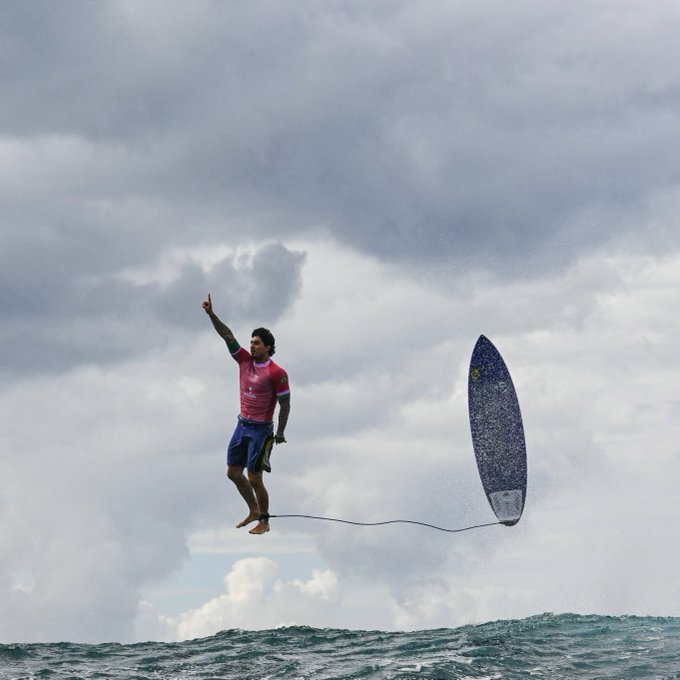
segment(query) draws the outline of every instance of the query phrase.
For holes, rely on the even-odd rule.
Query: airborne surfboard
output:
[[[493,511],[500,522],[509,526],[516,524],[522,515],[526,496],[527,472],[526,445],[519,403],[509,371],[499,352],[489,339],[482,334],[477,341],[472,353],[468,378],[468,406],[471,434],[478,470],[485,493]]]

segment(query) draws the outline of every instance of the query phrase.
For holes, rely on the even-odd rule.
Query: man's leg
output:
[[[243,498],[248,506],[249,510],[249,515],[236,525],[238,529],[258,519],[261,513],[260,509],[254,488],[244,474],[244,468],[239,466],[232,465],[228,465],[227,470],[227,475],[230,480],[234,482],[240,494]]]
[[[252,471],[248,470],[248,481],[251,488],[254,493],[259,510],[258,516],[268,516],[269,508],[269,498],[267,490],[263,482],[263,475],[262,471]],[[260,519],[257,526],[249,531],[252,534],[262,534],[269,531],[269,524],[268,519]]]

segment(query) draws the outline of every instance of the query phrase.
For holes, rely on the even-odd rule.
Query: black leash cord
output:
[[[431,524],[417,521],[400,519],[375,522],[359,522],[342,519],[318,516],[299,514],[287,514],[275,515],[272,514],[268,515],[263,515],[259,518],[266,521],[270,518],[300,518],[327,521],[341,523],[358,526],[380,526],[398,523],[404,523],[422,526],[449,533],[457,533],[474,529],[502,524],[503,523],[498,521],[461,528],[454,529],[441,527]]]

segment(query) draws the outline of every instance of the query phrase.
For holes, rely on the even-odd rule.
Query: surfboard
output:
[[[470,426],[474,452],[480,477],[485,493],[493,511],[500,522],[508,526],[516,525],[522,514],[526,497],[527,475],[526,447],[522,419],[517,395],[508,369],[499,352],[489,339],[482,334],[476,343],[471,356],[468,380],[468,405]]]

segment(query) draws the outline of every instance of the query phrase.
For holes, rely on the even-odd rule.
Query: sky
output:
[[[680,476],[679,318],[680,300],[680,8],[673,0],[579,0],[570,3],[512,2],[298,0],[34,2],[0,4],[0,341],[0,642],[184,640],[232,629],[264,629],[290,625],[359,629],[419,630],[554,613],[680,616],[677,480]],[[368,522],[402,518],[454,528],[494,521],[477,474],[467,420],[467,370],[478,335],[488,336],[504,356],[519,396],[527,442],[528,490],[524,516],[515,527],[493,526],[452,535],[413,525],[358,527],[294,518],[272,520],[272,532],[257,538],[234,528],[247,509],[225,475],[225,449],[238,415],[237,368],[200,306],[210,292],[216,312],[245,346],[256,326],[271,327],[292,391],[287,443],[274,448],[269,486],[272,514],[311,514]]]

